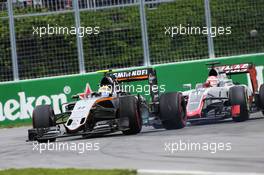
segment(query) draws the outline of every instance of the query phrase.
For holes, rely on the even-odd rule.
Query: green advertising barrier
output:
[[[50,104],[54,107],[55,113],[61,112],[61,104],[71,101],[71,96],[84,91],[87,82],[91,85],[92,90],[96,91],[98,88],[98,84],[104,73],[89,73],[81,75],[74,75],[59,77],[35,79],[33,80],[24,80],[16,82],[10,82],[0,83],[0,126],[18,123],[28,123],[31,121],[31,117],[34,107],[41,104]],[[205,64],[211,61],[219,61],[223,64],[254,63],[257,67],[258,78],[259,82],[263,83],[264,54],[257,54],[253,55],[248,55],[214,59],[208,59],[178,63],[173,63],[153,66],[157,72],[159,86],[163,85],[167,92],[172,91],[180,91],[185,90],[182,88],[182,84],[191,83],[194,88],[196,83],[204,82],[207,78],[208,70]],[[246,74],[244,75],[237,75],[232,77],[235,82],[238,82],[248,84],[248,79]],[[148,82],[134,82],[136,83],[145,84]]]
[[[195,61],[185,62],[173,64],[167,64],[154,66],[158,74],[158,80],[160,84],[166,84],[166,91],[184,90],[182,87],[183,84],[191,83],[193,88],[197,82],[198,83],[204,82],[207,78],[208,74],[208,70],[205,64],[212,61],[218,61],[222,64],[233,64],[252,63],[257,66],[258,76],[260,83],[263,83],[263,74],[264,58],[264,54],[257,54],[253,55],[249,55],[229,57],[225,58],[213,59],[208,59]],[[236,82],[248,84],[248,82],[246,74],[242,75],[236,75],[232,76],[233,81]]]

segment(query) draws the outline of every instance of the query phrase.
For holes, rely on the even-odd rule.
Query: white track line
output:
[[[183,171],[165,170],[153,170],[143,169],[139,169],[138,171],[137,169],[137,174],[140,175],[264,175],[264,173],[249,173],[231,172],[218,172],[200,171]]]

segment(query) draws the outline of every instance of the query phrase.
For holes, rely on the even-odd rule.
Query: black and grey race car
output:
[[[231,118],[236,122],[242,122],[248,120],[251,113],[262,111],[264,114],[264,84],[260,85],[257,80],[257,72],[254,64],[248,63],[228,65],[218,65],[218,62],[208,63],[209,67],[209,74],[205,83],[197,83],[195,89],[191,89],[191,84],[183,85],[190,88],[190,90],[183,92],[175,92],[164,94],[160,99],[160,116],[165,128],[170,128],[175,127],[182,128],[186,126],[186,122],[194,123],[212,120],[219,120]],[[252,89],[247,85],[244,84],[234,83],[230,77],[235,74],[248,74],[251,84]],[[177,108],[177,105],[182,106]]]

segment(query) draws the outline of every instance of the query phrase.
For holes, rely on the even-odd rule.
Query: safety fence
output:
[[[26,79],[91,72],[103,69],[111,69],[144,66],[173,62],[247,54],[264,52],[264,0],[239,1],[233,0],[116,0],[12,0],[0,0],[0,81],[6,81]]]

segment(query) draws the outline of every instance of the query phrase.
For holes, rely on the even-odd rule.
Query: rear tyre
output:
[[[235,116],[234,116],[231,114],[233,121],[237,122],[241,122],[245,121],[249,119],[249,114],[246,90],[245,91],[245,87],[241,86],[233,86],[235,87],[231,87],[229,91],[229,98],[231,106],[233,107],[237,105],[241,106],[240,107],[240,111],[239,115]]]
[[[181,93],[176,93],[178,92],[174,93],[166,93],[161,95],[160,98],[160,118],[165,129],[169,130],[176,129],[180,129],[185,127],[186,125],[187,116],[186,115],[186,106],[184,100]]]
[[[35,108],[33,112],[33,120],[32,118],[33,124],[33,128],[39,129],[40,128],[48,128],[56,125],[55,117],[54,112],[54,111],[50,105],[40,105]],[[53,138],[55,139],[40,140],[43,142],[47,142],[48,141],[53,142],[57,139]]]
[[[138,102],[137,98],[134,96],[123,96],[125,97],[121,97],[119,103],[119,113],[120,117],[125,118],[127,118],[129,123],[128,129],[121,131],[126,135],[132,135],[137,134],[141,131],[142,127],[142,119],[139,111]]]

